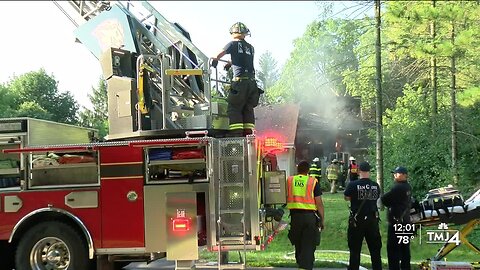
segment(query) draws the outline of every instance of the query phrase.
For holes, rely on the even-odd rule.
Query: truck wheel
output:
[[[18,245],[15,258],[16,270],[55,270],[88,269],[89,263],[87,248],[84,239],[70,226],[64,223],[58,222],[44,222],[35,226],[26,232],[20,240]]]
[[[13,245],[10,244],[6,241],[0,241],[0,252],[2,259],[0,265],[0,270],[11,270],[15,268],[14,265],[14,252]]]

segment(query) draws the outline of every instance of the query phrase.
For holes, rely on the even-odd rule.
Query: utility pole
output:
[[[431,110],[432,116],[431,115],[432,127],[432,135],[434,133],[438,111],[437,92],[438,92],[437,77],[437,62],[436,51],[437,47],[436,40],[436,19],[432,18],[430,22],[430,31],[433,47],[433,53],[430,59],[431,74],[432,97],[432,106]],[[432,0],[432,7],[435,11],[436,5],[436,0]]]
[[[384,189],[383,180],[383,134],[382,111],[382,82],[381,59],[381,0],[375,0],[375,10],[376,32],[375,50],[376,62],[376,166],[377,172],[376,177],[377,183],[379,184],[382,194]]]
[[[459,176],[458,171],[457,159],[458,155],[457,152],[458,148],[457,143],[457,133],[456,110],[456,67],[455,44],[455,21],[452,19],[451,43],[452,43],[453,50],[451,58],[451,92],[450,90],[451,98],[451,139],[452,165],[452,169],[453,181],[454,185],[458,185]]]

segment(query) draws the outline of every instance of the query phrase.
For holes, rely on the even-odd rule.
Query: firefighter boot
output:
[[[253,130],[251,129],[243,129],[243,136],[247,137],[245,136],[249,135],[252,135],[253,134]]]

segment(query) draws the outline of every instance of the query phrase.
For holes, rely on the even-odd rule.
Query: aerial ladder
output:
[[[212,95],[209,58],[192,43],[189,33],[177,23],[171,23],[146,1],[52,1],[64,13],[77,28],[74,33],[78,42],[84,44],[101,63],[104,77],[108,84],[108,96],[110,131],[107,139],[149,136],[156,130],[170,131],[202,129],[221,130],[229,128],[226,113],[225,95],[223,91],[216,91],[216,100],[212,102]]]

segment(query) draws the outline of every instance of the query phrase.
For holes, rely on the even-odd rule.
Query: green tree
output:
[[[17,110],[17,111],[14,116],[21,117],[28,117],[40,119],[52,119],[52,114],[47,111],[43,108],[37,103],[33,101],[28,101],[21,103]]]
[[[78,120],[76,115],[79,107],[73,96],[69,91],[65,92],[59,92],[58,88],[58,84],[53,75],[48,75],[43,68],[41,70],[29,72],[14,78],[9,82],[8,87],[15,98],[12,106],[17,109],[24,108],[23,116],[38,117],[43,114],[42,119],[71,124],[76,124]],[[47,112],[33,115],[25,115],[27,111],[34,112]]]
[[[410,175],[416,194],[421,196],[429,189],[450,184],[454,184],[467,193],[478,188],[480,181],[478,176],[479,146],[478,109],[480,96],[478,71],[480,67],[478,48],[479,31],[475,24],[480,19],[479,4],[463,1],[449,2],[437,1],[431,2],[411,1],[407,3],[398,1],[388,1],[386,5],[384,32],[386,39],[384,46],[385,60],[383,68],[385,85],[394,85],[392,79],[397,78],[397,91],[390,97],[384,118],[385,136],[385,169],[390,169],[397,165],[405,165],[411,169]],[[353,89],[358,89],[361,84],[353,80],[349,82]],[[368,61],[360,61],[360,70],[372,64]],[[360,80],[365,73],[351,72]]]
[[[108,104],[107,85],[106,81],[100,77],[97,88],[92,87],[92,94],[87,94],[93,106],[93,110],[91,110],[83,106],[82,105],[83,110],[79,112],[80,125],[86,127],[94,128],[99,130],[99,135],[101,139],[108,134]]]
[[[357,56],[354,51],[358,44],[358,39],[366,30],[362,20],[334,19],[325,19],[327,20],[316,21],[310,24],[302,37],[294,41],[294,49],[286,63],[284,68],[278,81],[267,94],[270,101],[274,102],[278,99],[294,102],[305,101],[309,100],[315,102],[323,97],[334,96],[343,96],[347,94],[346,87],[343,81],[342,73],[346,70],[357,70],[358,66],[358,61]]]
[[[277,81],[279,77],[279,72],[277,66],[277,61],[273,57],[270,51],[267,51],[261,55],[259,61],[260,69],[256,71],[258,80],[260,80],[262,84],[261,87],[266,93],[270,87],[271,88]],[[260,104],[266,104],[267,100],[263,94],[260,98]]]
[[[277,62],[273,57],[270,51],[267,51],[261,55],[259,61],[260,68],[257,72],[258,79],[262,82],[265,91],[266,90],[268,89],[275,84],[279,77],[279,72],[277,66]]]
[[[16,111],[13,105],[16,99],[14,95],[11,93],[7,87],[1,84],[0,85],[0,118],[6,118],[14,116]]]

